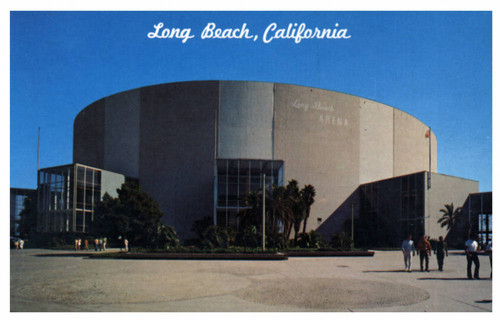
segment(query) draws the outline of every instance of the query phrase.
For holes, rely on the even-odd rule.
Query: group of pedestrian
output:
[[[14,242],[15,249],[18,250],[23,250],[24,246],[24,240],[22,239],[16,239]]]
[[[75,250],[79,251],[80,250],[84,250],[88,251],[89,249],[89,245],[90,243],[88,239],[84,239],[83,242],[83,248],[82,245],[82,240],[81,238],[77,238],[76,240],[75,238]],[[105,238],[95,238],[94,241],[95,247],[95,251],[101,251],[106,250],[107,240],[107,238],[103,237]]]
[[[93,239],[94,243],[94,247],[95,251],[106,251],[108,239],[105,237],[97,237]],[[75,241],[75,250],[82,250],[84,249],[88,251],[89,249],[89,241],[88,239],[84,239],[84,247],[82,247],[82,239],[80,238],[76,238]],[[123,239],[123,243],[122,250],[123,250],[127,252],[129,251],[129,241],[125,238]],[[16,249],[19,247],[18,242],[16,242]],[[22,243],[24,244],[24,240]],[[21,244],[21,248],[22,250],[22,246]]]
[[[411,234],[408,235],[406,240],[403,241],[402,246],[402,250],[404,258],[405,271],[412,272],[411,265],[412,256],[415,256],[415,253],[420,256],[420,269],[422,273],[424,271],[429,272],[429,259],[431,255],[432,249],[429,236],[423,235],[415,247]],[[479,246],[476,235],[465,242],[465,251],[467,259],[467,275],[469,279],[479,279],[479,269],[480,265],[478,256]],[[441,235],[434,248],[434,254],[437,256],[438,270],[443,272],[444,258],[448,256],[448,246]],[[485,250],[488,254],[490,259],[490,264],[492,267],[492,247],[490,243]],[[472,264],[474,264],[474,275],[472,275]]]
[[[106,237],[102,238],[102,237],[100,238],[96,238],[94,239],[95,251],[105,251],[107,248],[107,239]]]
[[[429,272],[429,259],[432,254],[432,249],[431,245],[429,241],[429,237],[424,235],[415,246],[411,235],[408,235],[406,240],[403,241],[402,247],[403,255],[404,255],[405,271],[412,272],[411,265],[412,256],[415,256],[415,252],[420,258],[420,267],[421,271],[424,271],[424,262],[425,264],[425,271]],[[438,248],[437,247],[435,252],[438,259],[439,270],[442,271],[443,262],[444,258],[444,254],[448,255],[446,244],[444,242],[441,236],[439,240],[441,244]]]

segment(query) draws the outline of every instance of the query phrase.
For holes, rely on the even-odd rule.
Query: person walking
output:
[[[84,242],[85,250],[88,251],[89,249],[89,242],[87,238],[84,240]]]
[[[443,271],[444,259],[445,255],[448,256],[448,251],[447,244],[442,236],[440,236],[438,241],[436,245],[435,252],[434,252],[437,258],[438,266],[439,271]]]
[[[490,263],[491,272],[490,274],[490,278],[492,278],[492,243],[489,243],[486,247],[486,249],[485,250],[489,257]]]
[[[124,242],[124,248],[125,252],[128,252],[128,245],[129,243],[127,239],[125,237]]]
[[[415,253],[415,248],[414,244],[412,240],[412,236],[410,233],[407,237],[407,239],[403,241],[402,246],[402,250],[404,258],[405,270],[405,271],[410,272],[411,272],[411,264],[412,254],[414,257]]]
[[[21,239],[19,241],[19,249],[22,250],[23,250],[24,245],[24,241],[25,240]]]
[[[467,259],[467,276],[469,279],[473,279],[471,270],[472,266],[473,262],[475,266],[474,273],[474,278],[476,279],[480,279],[479,276],[479,271],[480,265],[478,257],[478,253],[479,247],[477,240],[476,242],[477,237],[475,235],[469,238],[465,243],[465,251]]]
[[[429,272],[429,258],[431,255],[431,251],[432,249],[430,244],[427,240],[425,234],[418,243],[416,248],[417,250],[417,255],[420,255],[420,267],[421,271],[424,271],[424,260],[425,262],[425,271]]]
[[[98,238],[95,238],[94,241],[95,247],[95,251],[99,251],[98,250],[99,241]]]

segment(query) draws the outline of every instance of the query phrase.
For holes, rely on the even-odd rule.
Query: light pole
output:
[[[262,247],[263,253],[265,250],[265,190],[266,192],[265,184],[265,180],[266,176],[264,172],[263,175],[263,189],[262,193],[263,195],[262,200],[263,198],[263,202],[262,209],[263,207],[262,214]]]
[[[355,204],[351,203],[351,246],[353,249],[354,245],[354,205]]]

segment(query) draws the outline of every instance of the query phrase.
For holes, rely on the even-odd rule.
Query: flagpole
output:
[[[38,127],[38,136],[37,153],[37,176],[38,174],[39,169],[40,147],[40,127]]]
[[[428,189],[432,188],[431,187],[431,128],[429,125],[429,131],[428,129],[429,137],[429,165],[428,182]]]

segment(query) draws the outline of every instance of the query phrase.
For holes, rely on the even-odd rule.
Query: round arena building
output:
[[[211,216],[218,225],[238,226],[237,212],[242,208],[241,197],[249,191],[259,189],[263,172],[270,183],[283,184],[295,178],[301,185],[310,184],[316,188],[315,202],[312,207],[308,227],[329,235],[333,233],[335,227],[321,228],[327,219],[336,214],[360,185],[367,183],[423,171],[437,172],[437,139],[426,125],[411,115],[384,104],[352,95],[320,89],[287,84],[243,81],[192,81],[155,85],[126,91],[103,98],[89,105],[78,114],[74,122],[73,162],[119,173],[138,180],[143,189],[157,201],[164,213],[164,223],[174,226],[183,240],[193,236],[191,229],[194,221]]]

